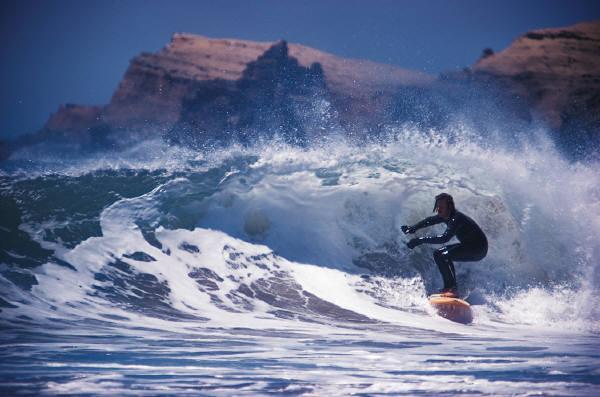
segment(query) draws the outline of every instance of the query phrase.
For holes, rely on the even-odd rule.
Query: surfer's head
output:
[[[433,211],[438,213],[441,217],[445,219],[449,218],[451,214],[455,211],[455,207],[454,203],[453,198],[450,194],[445,193],[441,193],[435,197],[435,202]]]

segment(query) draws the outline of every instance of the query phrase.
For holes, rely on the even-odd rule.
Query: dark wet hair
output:
[[[450,208],[450,211],[453,212],[455,211],[455,207],[453,198],[450,194],[446,193],[441,193],[435,197],[435,201],[433,211],[434,213],[438,207],[438,202],[443,199],[447,201]]]

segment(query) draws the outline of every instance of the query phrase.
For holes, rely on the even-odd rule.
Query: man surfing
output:
[[[434,259],[443,278],[444,288],[438,292],[446,297],[457,297],[457,286],[455,270],[453,261],[479,261],[487,255],[488,247],[487,239],[484,233],[474,220],[455,209],[453,197],[445,192],[435,197],[434,211],[437,215],[429,217],[412,226],[403,225],[400,229],[406,234],[413,234],[419,229],[444,222],[448,226],[442,235],[413,238],[406,245],[411,249],[422,244],[445,244],[455,235],[460,243],[447,245],[434,251]]]

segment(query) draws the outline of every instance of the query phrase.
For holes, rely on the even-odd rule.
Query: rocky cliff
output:
[[[583,22],[570,27],[554,29],[542,29],[529,32],[515,40],[510,47],[496,54],[484,57],[473,66],[474,73],[491,76],[496,79],[505,81],[513,94],[526,98],[531,105],[531,112],[534,117],[543,121],[553,128],[562,129],[579,120],[585,124],[598,126],[600,115],[600,22]]]
[[[151,136],[165,135],[177,141],[186,136],[196,141],[206,137],[216,138],[236,129],[243,135],[253,128],[270,128],[277,124],[287,130],[296,130],[303,115],[290,113],[293,108],[309,108],[318,91],[328,102],[338,122],[349,131],[365,131],[386,118],[386,104],[403,87],[423,87],[434,82],[434,77],[426,74],[363,60],[344,59],[305,46],[283,42],[269,43],[224,39],[211,39],[201,36],[177,33],[167,46],[157,53],[144,53],[134,58],[107,106],[88,108],[71,105],[63,106],[54,114],[44,128],[44,137],[54,130],[62,136],[64,131],[80,130],[85,134],[109,131],[115,133]],[[305,84],[318,75],[318,82],[308,89]],[[270,90],[276,95],[271,98],[265,92]],[[268,115],[272,120],[268,124],[263,118]],[[280,122],[274,119],[273,115],[278,115]],[[303,81],[293,83],[294,78]],[[264,66],[273,63],[271,68]]]
[[[111,143],[104,136],[164,137],[176,142],[196,145],[208,140],[224,140],[232,138],[251,141],[256,133],[278,133],[300,143],[314,134],[342,131],[352,135],[376,133],[385,124],[413,122],[429,128],[444,125],[456,114],[468,114],[475,122],[491,114],[524,122],[539,121],[553,128],[561,136],[597,140],[600,126],[600,22],[587,22],[569,27],[528,32],[514,41],[510,47],[498,53],[488,50],[473,67],[435,77],[369,61],[345,59],[304,46],[284,42],[270,43],[216,39],[187,34],[175,34],[169,44],[158,53],[144,53],[134,58],[108,105],[98,107],[62,106],[36,136],[22,139],[20,144],[29,144],[56,137],[69,141]]]
[[[191,96],[184,99],[179,120],[168,133],[168,138],[176,142],[200,146],[206,142],[222,140],[224,134],[228,133],[238,140],[249,142],[258,130],[264,138],[277,133],[289,141],[296,143],[306,142],[313,135],[336,125],[328,120],[334,119],[334,112],[328,102],[330,95],[321,64],[316,62],[307,67],[301,65],[296,58],[290,56],[288,46],[284,40],[273,45],[255,60],[247,64],[241,76],[233,82],[222,80],[212,80],[211,85],[206,85]],[[319,107],[320,103],[325,103],[324,107]]]
[[[215,95],[221,90],[226,93],[231,85],[243,79],[248,80],[249,66],[276,44],[236,40],[218,40],[187,34],[175,34],[170,44],[156,54],[142,54],[134,59],[104,113],[104,121],[110,125],[121,128],[147,128],[151,125],[166,131],[171,129],[180,119],[185,104],[192,98]],[[433,80],[432,76],[366,61],[343,59],[308,47],[286,43],[285,55],[272,59],[283,64],[293,58],[300,67],[309,68],[314,64],[321,65],[324,82],[336,105],[349,125],[356,120],[364,120],[355,112],[364,113],[372,109],[379,96],[392,93],[399,86],[428,84]],[[272,78],[287,78],[282,74],[278,76],[255,76],[254,80],[269,85]]]

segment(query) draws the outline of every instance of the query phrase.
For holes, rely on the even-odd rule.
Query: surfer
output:
[[[455,209],[453,197],[445,192],[435,197],[434,211],[437,215],[429,217],[412,226],[403,225],[400,229],[406,234],[413,234],[419,229],[441,223],[446,223],[447,227],[443,234],[436,236],[430,236],[414,238],[407,243],[408,248],[412,249],[421,244],[445,244],[455,235],[460,243],[443,246],[434,252],[434,259],[443,278],[444,286],[440,293],[449,296],[457,296],[457,281],[453,261],[479,261],[486,256],[488,249],[488,242],[484,233],[474,220]]]

